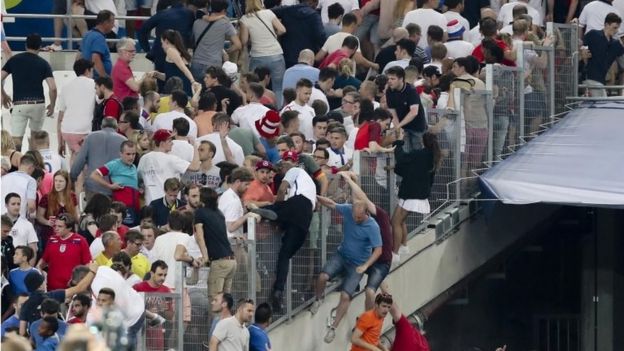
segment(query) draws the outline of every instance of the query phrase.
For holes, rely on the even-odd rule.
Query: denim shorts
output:
[[[376,291],[385,278],[389,274],[390,268],[390,263],[381,263],[377,262],[367,269],[366,273],[368,277],[365,289],[370,289]]]
[[[362,279],[363,275],[356,272],[357,266],[345,260],[339,253],[336,253],[331,256],[324,266],[322,272],[327,274],[331,280],[338,276],[342,276],[341,291],[352,297],[358,289],[360,280]]]

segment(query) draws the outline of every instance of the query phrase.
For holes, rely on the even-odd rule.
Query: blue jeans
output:
[[[368,275],[368,279],[366,284],[366,288],[371,290],[376,291],[385,278],[389,274],[390,268],[390,263],[384,263],[376,262],[371,266],[367,269],[366,274]]]
[[[404,129],[404,143],[403,148],[406,153],[416,150],[423,149],[423,136],[425,132],[419,132],[407,129]]]
[[[331,280],[338,276],[342,276],[341,290],[352,298],[359,286],[359,282],[364,275],[356,272],[356,265],[344,259],[340,254],[336,252],[328,259],[322,270],[322,272],[327,274]]]
[[[277,107],[281,108],[282,101],[282,97],[280,92],[282,91],[282,83],[284,74],[286,68],[283,54],[276,55],[257,57],[251,57],[249,63],[249,71],[254,71],[258,67],[265,67],[269,69],[271,78],[272,86],[272,91],[275,92],[277,101]]]

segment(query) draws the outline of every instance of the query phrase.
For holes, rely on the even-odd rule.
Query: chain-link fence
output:
[[[524,122],[521,116],[524,116],[524,77],[523,72],[520,68],[501,65],[496,65],[490,64],[486,66],[486,90],[492,91],[493,103],[493,114],[492,137],[493,153],[494,161],[505,158],[509,153],[513,152],[513,148],[521,143],[520,137],[522,133]]]
[[[536,46],[530,43],[525,43],[522,50],[518,50],[518,56],[517,63],[524,73],[524,136],[530,137],[542,131],[544,123],[550,122],[555,110],[554,81],[554,50],[552,46],[544,47],[540,46]]]
[[[162,325],[150,326],[147,318],[139,336],[138,349],[143,351],[183,350],[184,322],[183,324],[184,312],[183,297],[181,293],[170,293],[144,292],[144,297],[146,310],[164,317],[166,321]]]
[[[554,69],[555,101],[555,115],[567,111],[565,105],[567,104],[566,97],[573,96],[577,96],[578,92],[579,37],[578,33],[579,29],[578,25],[574,24],[547,23],[547,34],[553,37],[554,41]]]

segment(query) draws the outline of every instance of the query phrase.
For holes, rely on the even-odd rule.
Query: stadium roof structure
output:
[[[480,184],[484,193],[492,196],[507,204],[520,204],[545,203],[581,206],[624,208],[624,102],[591,102],[569,112],[563,119],[522,147],[516,152],[491,168],[480,176]]]

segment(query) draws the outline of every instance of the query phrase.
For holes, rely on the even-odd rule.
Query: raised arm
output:
[[[356,176],[354,172],[339,172],[338,174],[342,176],[349,186],[351,190],[353,198],[366,202],[368,212],[376,216],[376,207],[374,203],[369,199],[365,193],[361,188],[355,181]]]
[[[336,207],[336,203],[331,199],[323,196],[317,195],[317,198],[318,200],[321,204],[322,205],[331,209],[335,209]]]

